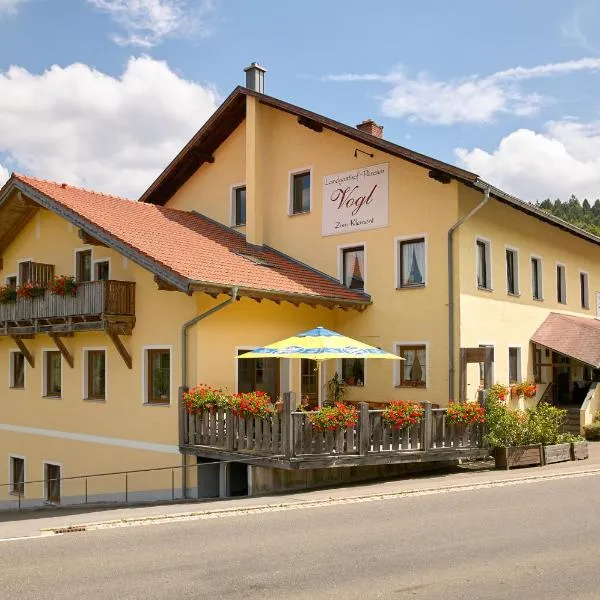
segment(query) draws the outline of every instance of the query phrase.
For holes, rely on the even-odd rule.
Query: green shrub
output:
[[[584,432],[586,440],[600,440],[600,423],[596,422],[589,425],[584,426]]]

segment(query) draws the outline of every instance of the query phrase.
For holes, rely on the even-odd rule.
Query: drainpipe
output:
[[[448,370],[449,374],[449,399],[454,400],[455,357],[454,350],[455,341],[454,306],[454,268],[453,245],[453,236],[455,231],[465,222],[477,212],[488,202],[490,193],[490,186],[481,182],[477,182],[476,185],[484,190],[484,195],[483,200],[474,207],[465,215],[460,218],[448,231],[448,319],[449,327],[448,332],[449,366]]]
[[[179,392],[179,438],[181,443],[183,438],[184,416],[182,401],[183,392],[187,387],[187,336],[189,329],[199,322],[224,308],[235,301],[238,295],[238,287],[234,286],[231,290],[231,297],[225,301],[184,323],[181,329],[181,359],[182,363],[181,374],[181,386]],[[186,457],[185,452],[182,456],[182,486],[183,498],[187,499],[187,478]]]

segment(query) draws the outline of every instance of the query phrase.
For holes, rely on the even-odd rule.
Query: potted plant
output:
[[[204,384],[202,384],[191,389],[183,395],[185,405],[185,409],[188,414],[198,414],[207,411],[212,413],[219,409],[228,407],[226,396],[220,389],[213,388]]]
[[[76,296],[77,288],[77,282],[73,276],[61,275],[57,275],[49,282],[47,288],[49,292],[61,296]]]
[[[228,403],[230,407],[232,414],[245,419],[258,417],[264,419],[273,414],[274,408],[270,401],[269,395],[263,391],[254,391],[252,392],[244,392],[235,394],[228,399]]]
[[[571,445],[560,432],[566,416],[566,410],[560,409],[545,403],[540,403],[539,405],[527,411],[527,415],[529,420],[532,435],[542,446],[544,464],[548,464],[570,460],[571,456]]]
[[[325,385],[328,397],[331,403],[334,404],[343,401],[347,393],[347,389],[346,384],[340,375],[336,371],[331,379],[328,380]]]
[[[19,286],[16,291],[17,297],[26,299],[44,296],[46,289],[44,286],[37,285],[32,282],[26,282]]]
[[[404,401],[391,401],[384,410],[382,417],[384,424],[390,428],[403,429],[409,426],[419,423],[422,419],[424,414],[424,410],[422,406],[415,403]]]
[[[0,304],[7,304],[15,301],[17,297],[17,291],[15,287],[7,285],[2,285],[0,288]]]
[[[353,406],[346,405],[341,402],[337,402],[332,406],[325,406],[316,411],[306,413],[314,429],[319,432],[334,431],[354,426],[358,420],[358,410]]]

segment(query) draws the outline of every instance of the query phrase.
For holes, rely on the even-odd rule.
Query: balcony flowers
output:
[[[32,282],[26,282],[19,286],[16,291],[17,297],[26,299],[31,298],[40,297],[44,296],[46,289],[44,286],[41,286]]]
[[[502,402],[506,402],[508,400],[510,391],[508,387],[502,384],[496,383],[490,387],[487,393],[487,398],[493,400]]]
[[[312,425],[313,429],[320,432],[333,431],[353,427],[358,422],[358,410],[353,406],[346,405],[341,402],[337,402],[332,406],[325,406],[315,411],[306,413]]]
[[[75,296],[77,291],[77,282],[73,276],[61,275],[57,275],[51,279],[47,286],[48,291],[52,293],[63,297],[66,296]]]
[[[391,401],[383,413],[383,422],[389,427],[398,429],[402,429],[420,422],[423,417],[424,410],[421,405],[405,401]]]
[[[445,419],[447,423],[466,426],[478,423],[483,423],[486,421],[485,410],[482,406],[474,402],[457,402],[450,401],[445,415]]]
[[[223,408],[227,408],[229,405],[227,396],[219,389],[213,388],[204,384],[202,384],[191,389],[183,394],[185,409],[188,414],[199,414],[206,411],[213,413],[217,410]]]
[[[274,408],[267,393],[262,391],[253,391],[234,394],[227,401],[233,414],[242,418],[260,418],[264,419],[270,416],[274,412]]]
[[[7,304],[15,301],[17,297],[17,291],[14,287],[6,285],[2,285],[0,288],[0,304]]]
[[[534,398],[537,392],[537,386],[534,382],[526,381],[524,382],[518,383],[511,386],[511,395],[517,398],[522,397],[529,399]]]

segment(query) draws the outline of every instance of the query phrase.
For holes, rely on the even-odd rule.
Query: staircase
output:
[[[565,421],[562,428],[564,433],[571,433],[579,436],[580,430],[580,405],[572,405],[570,406],[562,406],[567,412],[566,416]]]

